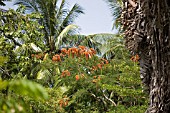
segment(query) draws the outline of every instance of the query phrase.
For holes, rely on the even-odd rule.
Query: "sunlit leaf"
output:
[[[42,52],[42,50],[38,47],[36,47],[38,46],[33,43],[30,44],[30,45],[34,51],[35,50],[37,52]]]
[[[6,62],[8,61],[8,58],[6,57],[0,56],[0,66],[1,66]]]
[[[0,90],[5,89],[6,89],[9,83],[8,81],[4,81],[0,80]]]
[[[36,99],[47,99],[48,97],[48,95],[46,91],[40,84],[27,80],[23,79],[24,80],[17,80],[11,81],[9,85],[10,89],[11,90],[18,94],[22,95],[26,95]]]
[[[59,44],[60,44],[64,36],[66,36],[70,30],[77,29],[79,27],[76,25],[70,24],[72,25],[69,25],[66,27],[65,28],[59,35],[57,38],[57,40],[55,44],[56,48],[58,49],[59,48]]]

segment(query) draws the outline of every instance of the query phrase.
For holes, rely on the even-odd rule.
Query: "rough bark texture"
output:
[[[148,89],[149,93],[150,101],[149,106],[146,112],[147,113],[170,113],[170,0],[123,0],[124,8],[121,17],[121,22],[125,31],[126,47],[133,53],[138,53],[140,57],[141,77],[143,82]]]

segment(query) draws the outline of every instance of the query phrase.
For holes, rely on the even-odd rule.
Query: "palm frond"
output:
[[[122,4],[123,6],[122,1],[123,0],[105,0],[108,4],[110,8],[112,15],[113,19],[115,22],[113,24],[113,28],[111,29],[114,29],[115,28],[120,30],[120,25],[118,19],[120,18],[122,10]]]
[[[72,47],[73,46],[85,45],[83,44],[83,40],[84,41],[86,36],[85,35],[77,34],[71,35],[73,34],[66,36],[68,37],[67,40],[63,40],[65,46],[68,45]]]
[[[76,30],[74,29],[78,27],[74,25],[71,25],[74,21],[79,15],[84,13],[82,7],[81,7],[77,4],[76,4],[69,10],[66,6],[66,0],[62,0],[60,5],[58,9],[57,4],[58,0],[16,0],[18,1],[14,4],[22,4],[26,6],[27,7],[34,9],[37,8],[37,10],[40,14],[44,17],[42,18],[40,18],[39,23],[44,26],[43,30],[44,32],[44,41],[49,49],[51,51],[55,51],[55,48],[58,48],[62,41],[65,39],[67,39],[63,37],[67,35],[65,34],[74,34]],[[36,10],[32,10],[32,11],[36,11]],[[34,6],[33,5],[34,2]],[[35,6],[35,8],[33,7]]]
[[[63,39],[68,33],[70,30],[77,29],[78,27],[78,26],[71,24],[69,25],[62,30],[62,31],[57,38],[55,45],[56,49],[58,49],[60,44],[61,44],[61,43]]]
[[[114,18],[114,19],[118,19],[116,18],[120,17],[122,10],[122,4],[121,0],[105,0],[108,4],[110,8],[112,15]]]
[[[97,40],[96,41],[101,43],[101,44],[106,42],[108,40],[113,38],[114,37],[116,36],[114,34],[106,33],[98,33],[100,34],[95,34],[89,35],[93,40]]]
[[[123,53],[127,53],[124,45],[124,41],[122,36],[120,35],[114,35],[114,37],[107,40],[100,48],[102,52],[103,52],[102,57],[108,59],[112,59],[113,57],[118,58],[124,58],[122,59],[127,58],[124,56],[127,56]]]
[[[97,52],[97,53],[100,57],[103,53],[103,50],[100,48],[104,47],[102,45],[106,43],[108,39],[110,39],[114,37],[114,35],[113,34],[105,33],[101,33],[99,34],[95,34],[86,36],[85,38],[86,39],[82,41],[82,44],[90,48],[94,48]]]
[[[116,34],[102,33],[100,34],[95,34],[87,36],[86,39],[87,46],[90,47],[94,48],[97,52],[98,55],[105,58],[110,59],[113,57],[114,57],[115,52],[117,55],[118,50],[121,50],[120,53],[122,50],[123,47],[124,49],[123,39],[121,35],[118,34],[114,35]]]
[[[77,4],[76,3],[68,13],[62,22],[62,23],[59,30],[62,30],[64,27],[69,25],[73,23],[76,17],[77,17],[81,14],[84,14],[83,10],[81,6]]]
[[[58,9],[57,7],[56,19],[58,20],[57,23],[58,24],[60,24],[60,23],[63,18],[64,17],[65,17],[68,11],[69,10],[65,8],[66,4],[67,4],[65,0],[62,0],[61,4],[60,5]],[[57,26],[59,25],[55,25]]]
[[[27,11],[33,12],[34,11],[38,12],[38,7],[35,0],[16,0],[14,3],[14,5],[20,5],[21,4],[25,6]]]

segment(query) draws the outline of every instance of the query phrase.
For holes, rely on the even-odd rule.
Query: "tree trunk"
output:
[[[132,51],[132,53],[136,54],[136,53],[140,55],[141,77],[143,81],[143,82],[148,89],[149,93],[149,104],[150,104],[146,112],[147,113],[170,113],[170,1],[168,0],[123,0],[124,6],[123,13],[122,11],[121,21],[124,26],[125,30],[125,34],[126,44],[127,48]]]

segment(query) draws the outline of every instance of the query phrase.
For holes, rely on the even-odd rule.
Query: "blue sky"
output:
[[[77,3],[83,7],[85,13],[84,15],[80,15],[78,19],[77,17],[75,24],[79,26],[81,28],[80,33],[81,34],[87,35],[99,33],[113,33],[117,32],[114,30],[113,32],[112,28],[113,18],[111,15],[109,8],[107,4],[104,0],[67,0],[68,4],[69,2],[70,6],[72,6],[76,3]],[[14,8],[13,3],[9,2],[7,2],[7,8]]]

